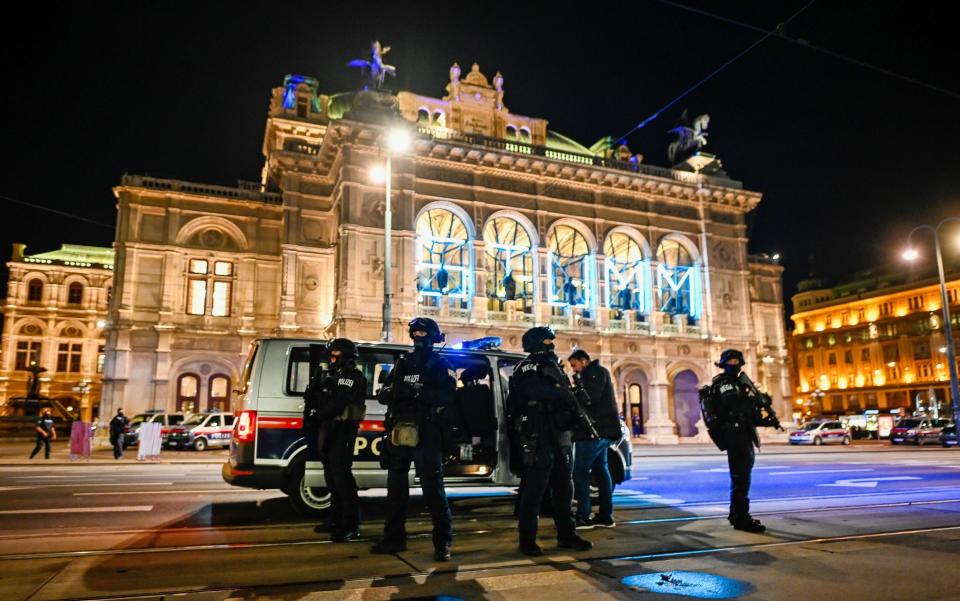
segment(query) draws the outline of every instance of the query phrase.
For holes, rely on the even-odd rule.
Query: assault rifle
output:
[[[758,390],[755,385],[745,372],[741,372],[739,378],[741,382],[754,394],[760,411],[761,425],[769,425],[780,431],[784,430],[773,407],[773,403],[772,399],[769,395]]]
[[[575,409],[578,415],[587,427],[592,437],[596,439],[600,438],[594,422],[592,418],[587,411],[586,407],[592,402],[580,380],[579,374],[573,374],[574,385],[572,389]]]

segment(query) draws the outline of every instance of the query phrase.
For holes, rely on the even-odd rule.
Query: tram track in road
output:
[[[643,562],[648,568],[656,562],[731,553],[747,553],[810,545],[822,545],[838,543],[889,539],[896,537],[925,535],[960,531],[960,525],[902,529],[830,536],[814,536],[785,540],[777,540],[691,549],[666,550],[640,554],[618,554],[584,557],[548,554],[538,559],[514,558],[484,563],[462,564],[445,564],[439,568],[421,569],[397,555],[398,559],[412,568],[410,573],[366,576],[355,578],[325,578],[284,581],[281,588],[293,590],[310,587],[317,591],[356,590],[368,586],[381,586],[392,581],[400,580],[407,581],[440,576],[451,576],[461,581],[474,577],[486,577],[509,573],[521,569],[577,569],[590,572],[597,563],[605,563],[611,567],[628,565],[633,562]],[[268,586],[275,590],[279,585],[266,583],[259,585],[188,587],[159,591],[127,593],[116,595],[94,595],[86,594],[81,597],[61,597],[62,601],[99,601],[151,599],[190,594],[224,594],[234,598],[239,593],[255,591],[258,586]]]
[[[6,561],[136,555],[159,553],[193,552],[323,545],[334,544],[328,539],[318,540],[315,536],[311,540],[296,539],[256,542],[257,541],[139,547],[22,553],[0,555],[0,561]],[[95,536],[99,538],[110,536],[172,535],[229,532],[256,532],[271,531],[284,527],[311,527],[316,522],[299,522],[286,524],[216,527],[163,528],[40,534],[23,536],[3,535],[0,539],[11,538],[38,540],[71,537]],[[960,498],[918,501],[900,501],[764,511],[754,511],[753,516],[768,517],[909,508],[932,508],[938,506],[960,504]],[[714,515],[691,515],[638,519],[618,519],[618,527],[674,523],[684,523],[727,519],[726,513]],[[487,517],[486,522],[510,522],[505,526],[496,525],[470,529],[455,528],[455,536],[479,536],[516,531],[515,517],[501,514]],[[425,527],[427,531],[409,535],[409,539],[430,539],[430,520],[410,520],[408,525]],[[671,510],[671,505],[617,509],[620,513]],[[474,517],[454,516],[455,523],[478,520]],[[373,543],[378,537],[363,537],[353,544]],[[379,532],[380,522],[374,522],[369,524]]]

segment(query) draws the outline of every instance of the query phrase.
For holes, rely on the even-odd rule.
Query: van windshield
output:
[[[258,342],[252,342],[242,371],[239,394],[246,394],[248,389],[251,377],[253,364],[260,346]]]
[[[202,414],[197,414],[182,422],[182,426],[194,425],[198,425],[202,423],[207,416],[208,415]]]
[[[816,429],[820,427],[823,423],[824,422],[811,422],[804,426],[803,429],[805,431],[811,431]]]
[[[923,420],[917,419],[903,419],[898,422],[897,427],[906,428],[915,428],[920,426]]]

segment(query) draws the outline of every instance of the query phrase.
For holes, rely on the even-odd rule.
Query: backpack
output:
[[[723,441],[722,434],[722,425],[719,417],[720,401],[719,395],[712,385],[702,387],[698,390],[698,394],[702,417],[706,425],[708,434],[711,439],[720,451],[725,451],[726,447]]]

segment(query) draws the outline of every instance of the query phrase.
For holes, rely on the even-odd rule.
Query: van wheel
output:
[[[204,451],[208,448],[208,444],[205,438],[199,438],[194,441],[193,446],[194,450],[200,452]]]
[[[823,443],[822,439],[819,436],[814,438],[813,443],[815,446],[819,446],[823,444]]]
[[[327,488],[321,487],[308,487],[305,483],[305,463],[299,461],[292,471],[288,483],[286,493],[295,510],[305,517],[322,517],[330,505],[331,496]]]
[[[851,441],[849,437],[848,436],[844,436],[842,440],[842,444],[846,446],[851,444]]]

